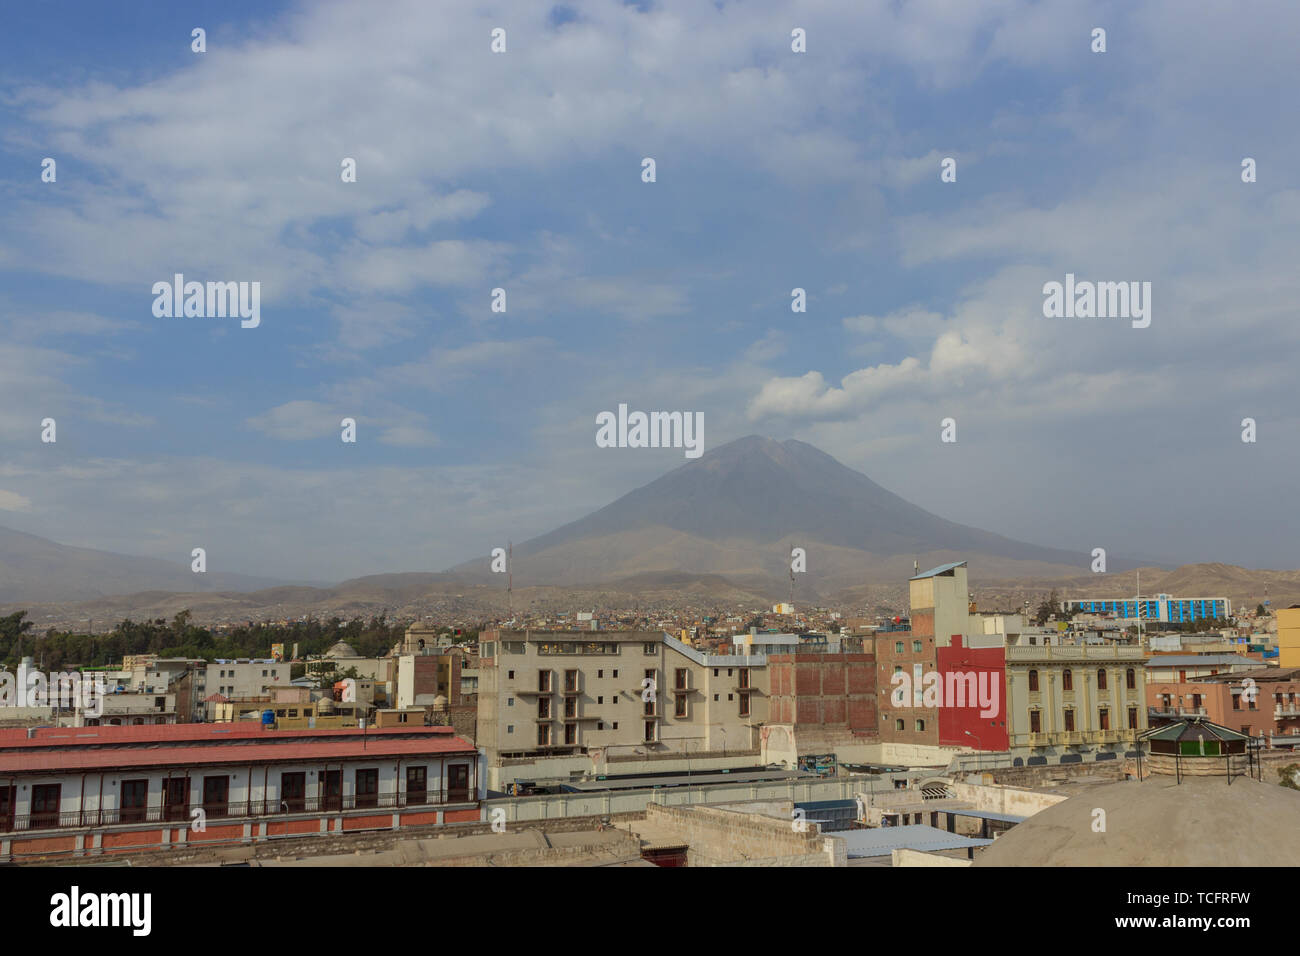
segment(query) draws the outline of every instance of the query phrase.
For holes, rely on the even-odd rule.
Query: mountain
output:
[[[749,436],[718,447],[587,516],[513,548],[515,585],[576,585],[659,572],[721,575],[741,584],[769,586],[788,579],[791,547],[805,548],[809,571],[796,585],[820,596],[861,583],[866,576],[908,577],[914,560],[924,568],[953,560],[968,560],[983,578],[1069,576],[1088,569],[1091,555],[1023,543],[938,517],[914,505],[807,443]],[[462,565],[454,571],[480,581],[487,572],[485,560]],[[1112,571],[1135,566],[1112,560]]]
[[[85,600],[144,591],[246,591],[267,587],[280,582],[244,575],[216,573],[194,574],[188,565],[63,545],[34,535],[0,527],[0,603],[19,601],[35,602]]]

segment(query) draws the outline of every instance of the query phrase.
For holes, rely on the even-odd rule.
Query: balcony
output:
[[[174,824],[186,827],[192,823],[192,810],[203,809],[207,823],[265,817],[279,817],[301,814],[339,812],[377,808],[388,809],[439,807],[478,802],[468,787],[448,791],[422,791],[411,793],[350,794],[344,797],[304,798],[275,801],[230,802],[216,805],[174,805],[26,814],[10,818],[0,815],[0,832],[98,828],[117,825]]]

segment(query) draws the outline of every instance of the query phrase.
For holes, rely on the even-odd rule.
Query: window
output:
[[[895,653],[900,654],[904,653],[904,641],[895,641]]]
[[[598,704],[603,704],[604,700],[603,696],[598,696],[597,701]]]
[[[652,642],[645,642],[643,645],[643,653],[647,655],[652,655],[656,653],[656,645]]]
[[[903,669],[901,665],[894,665],[893,670],[893,674],[901,673]]]
[[[675,708],[674,715],[678,718],[687,718],[687,699],[683,696],[678,696],[675,700]]]
[[[121,780],[121,802],[120,823],[136,823],[143,822],[146,817],[148,779]]]
[[[728,696],[728,701],[732,701],[734,698],[734,694],[729,693]]]
[[[550,699],[543,697],[538,700],[538,719],[545,720],[551,718]]]
[[[729,677],[733,676],[733,670],[732,668],[728,668],[727,675]]]
[[[1037,670],[1030,670],[1028,673],[1029,692],[1035,692],[1039,691],[1039,676]]]
[[[687,690],[687,670],[683,668],[676,668],[674,675],[674,686],[677,691]]]
[[[914,640],[913,643],[913,649],[912,647],[914,653],[920,653],[922,650],[922,642],[919,640]]]
[[[925,721],[922,719],[916,719],[915,724],[915,730],[918,732],[925,732]]]
[[[719,669],[714,667],[713,672],[713,677],[716,677],[715,678],[719,676]]]
[[[896,720],[896,724],[895,729],[898,731],[903,731],[905,728],[905,723],[903,719],[900,718]]]
[[[261,677],[265,677],[269,676],[267,670],[263,668]]]
[[[514,697],[507,697],[507,706],[513,707],[514,703]]]
[[[508,673],[508,679],[512,680],[515,678],[515,674],[514,670],[509,670]]]
[[[1099,711],[1099,728],[1104,731],[1110,730],[1110,722],[1108,709],[1103,707]]]
[[[548,669],[538,672],[538,687],[539,693],[547,694],[551,692],[551,673]]]
[[[578,688],[578,674],[577,670],[565,670],[565,678],[564,685],[565,693],[575,693]]]
[[[576,742],[576,724],[570,723],[566,723],[564,732],[565,736],[565,745],[574,745]]]
[[[597,724],[596,729],[599,730],[603,730],[604,726],[602,721],[598,721]]]
[[[1126,670],[1126,688],[1131,690],[1136,688],[1135,671],[1132,667]]]
[[[612,727],[613,730],[617,731],[619,727],[618,722],[613,722]],[[602,724],[597,726],[601,728],[603,730],[603,724]]]
[[[603,669],[598,669],[598,678],[603,678]]]
[[[515,729],[513,725],[507,725],[507,734],[513,734]]]
[[[1062,674],[1062,691],[1072,691],[1073,689],[1072,670],[1068,668],[1065,668]]]
[[[1097,684],[1098,690],[1108,690],[1107,679],[1107,671],[1103,668],[1099,668],[1097,672]]]
[[[747,690],[750,686],[750,671],[747,669],[741,669],[739,677],[739,686]]]
[[[1074,711],[1075,710],[1067,708],[1064,712],[1064,728],[1066,732],[1072,732],[1075,730]]]
[[[1241,711],[1241,697],[1239,692],[1232,692],[1232,709],[1235,711]]]
[[[644,724],[644,740],[647,742],[651,742],[656,740],[656,725],[654,721],[646,721]]]
[[[616,668],[612,673],[613,679],[617,679],[619,675],[619,672]]]
[[[715,693],[713,696],[713,701],[715,702],[719,701],[720,697],[720,695]]]
[[[750,694],[746,693],[740,693],[739,716],[744,717],[750,716]]]
[[[1041,713],[1037,710],[1032,710],[1029,712],[1030,720],[1030,732],[1034,734],[1041,733]]]
[[[571,720],[577,718],[576,709],[576,705],[577,701],[576,697],[566,697],[564,701],[564,715],[566,720]],[[570,744],[573,741],[565,741]]]
[[[542,747],[550,746],[550,725],[543,724],[538,727],[537,740],[537,746]]]

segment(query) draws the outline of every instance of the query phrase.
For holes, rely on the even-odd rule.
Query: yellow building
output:
[[[1279,609],[1276,613],[1278,628],[1277,632],[1279,652],[1278,666],[1283,668],[1300,667],[1300,606],[1286,609]]]

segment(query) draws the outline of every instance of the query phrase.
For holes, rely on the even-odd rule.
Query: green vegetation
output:
[[[191,612],[186,609],[169,621],[161,618],[144,622],[122,621],[108,634],[89,635],[51,629],[42,637],[32,637],[25,610],[0,619],[0,663],[12,671],[24,655],[36,657],[46,670],[64,670],[81,666],[119,665],[125,655],[151,653],[164,657],[185,657],[206,659],[270,658],[272,643],[283,643],[287,655],[297,642],[300,656],[319,655],[340,640],[346,641],[362,656],[381,656],[404,636],[405,625],[382,616],[344,621],[336,616],[327,621],[311,620],[282,625],[265,623],[242,625],[220,633],[191,623]]]

